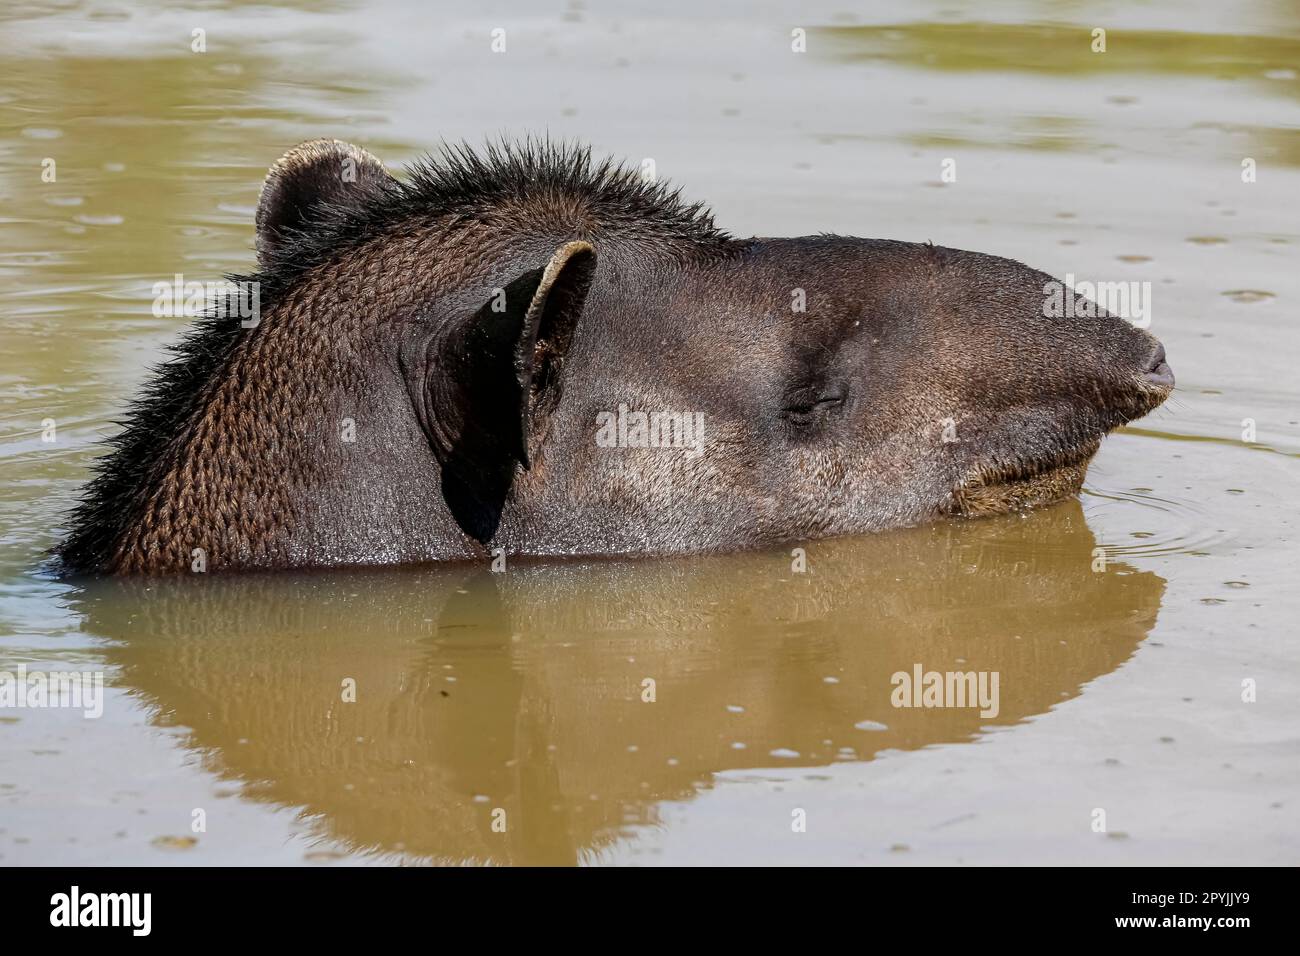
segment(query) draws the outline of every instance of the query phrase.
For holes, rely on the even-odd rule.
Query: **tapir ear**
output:
[[[492,294],[476,312],[448,328],[438,343],[436,360],[426,381],[425,401],[432,442],[442,465],[445,498],[463,529],[484,543],[492,536],[517,463],[529,468],[529,439],[558,399],[562,383],[561,372],[594,275],[596,253],[586,241],[572,241],[560,247],[543,267],[525,272]]]
[[[262,187],[256,214],[256,246],[260,265],[265,268],[270,265],[286,243],[329,208],[364,204],[392,180],[381,161],[362,148],[336,140],[321,139],[303,143],[288,151],[270,169]]]

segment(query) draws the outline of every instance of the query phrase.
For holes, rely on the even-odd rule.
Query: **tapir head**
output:
[[[1160,405],[1174,385],[1161,345],[1150,335],[1013,260],[925,245],[838,237],[735,240],[717,230],[705,212],[632,172],[592,164],[581,150],[538,145],[446,154],[398,181],[372,155],[345,143],[320,141],[297,147],[271,169],[256,214],[263,312],[255,328],[223,332],[223,355],[161,449],[138,443],[135,453],[167,460],[152,471],[150,495],[187,499],[197,518],[169,510],[175,530],[159,535],[157,514],[125,518],[115,568],[148,570],[206,542],[228,566],[377,563],[506,554],[667,553],[734,549],[901,526],[949,515],[982,515],[1042,505],[1076,493],[1104,434]],[[223,525],[202,517],[203,489],[252,510],[247,521],[227,504]]]

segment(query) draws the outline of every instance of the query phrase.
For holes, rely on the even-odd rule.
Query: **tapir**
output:
[[[447,147],[395,177],[374,155],[349,143],[321,139],[294,147],[270,168],[255,215],[257,272],[231,279],[236,292],[206,309],[144,388],[75,511],[57,557],[68,574],[142,574],[377,565],[532,556],[672,555],[758,548],[1040,507],[1077,494],[1103,435],[1161,405],[1175,385],[1163,346],[1148,332],[1065,291],[1070,309],[1060,309],[1061,283],[1014,260],[933,245],[825,234],[800,238],[734,238],[676,190],[573,144],[534,140]]]

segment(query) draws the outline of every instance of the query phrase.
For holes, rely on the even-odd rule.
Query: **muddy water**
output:
[[[31,4],[0,13],[1,375],[0,669],[103,673],[103,710],[0,708],[0,863],[675,862],[1300,863],[1300,667],[1295,649],[1300,410],[1297,237],[1300,185],[1300,11],[1285,3],[1114,11],[1107,5],[983,5],[976,23],[939,4],[800,6],[799,21],[770,6],[661,4],[653,15],[560,4],[522,16],[491,5],[429,11],[424,4],[278,9],[216,4],[197,14],[139,4]],[[202,281],[251,268],[251,217],[264,168],[290,144],[324,134],[357,141],[397,164],[446,139],[543,130],[657,166],[739,235],[836,231],[977,248],[1085,280],[1150,282],[1151,328],[1167,345],[1180,387],[1165,409],[1106,441],[1080,500],[1034,514],[806,545],[806,568],[787,552],[721,557],[309,575],[69,585],[40,565],[114,420],[183,320],[153,317],[151,286],[178,273]],[[893,707],[894,676],[915,669],[999,674],[997,709]],[[1093,27],[1108,29],[1107,53],[1088,50]],[[792,28],[807,28],[807,53],[790,52]],[[490,52],[492,28],[507,29],[506,53]],[[205,29],[206,53],[190,51],[194,29]]]

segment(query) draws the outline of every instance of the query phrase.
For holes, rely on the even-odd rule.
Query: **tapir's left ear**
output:
[[[337,140],[320,139],[303,143],[288,151],[270,169],[262,187],[256,214],[256,246],[260,266],[267,268],[297,232],[309,228],[311,221],[332,207],[362,205],[393,180],[380,160],[362,148]]]
[[[422,397],[430,440],[442,466],[445,496],[462,528],[484,543],[491,538],[517,464],[530,467],[529,439],[559,398],[562,370],[594,276],[596,257],[591,243],[571,240],[557,249],[543,267],[527,271],[494,292],[477,311],[449,323],[437,340],[435,361],[429,364]]]

